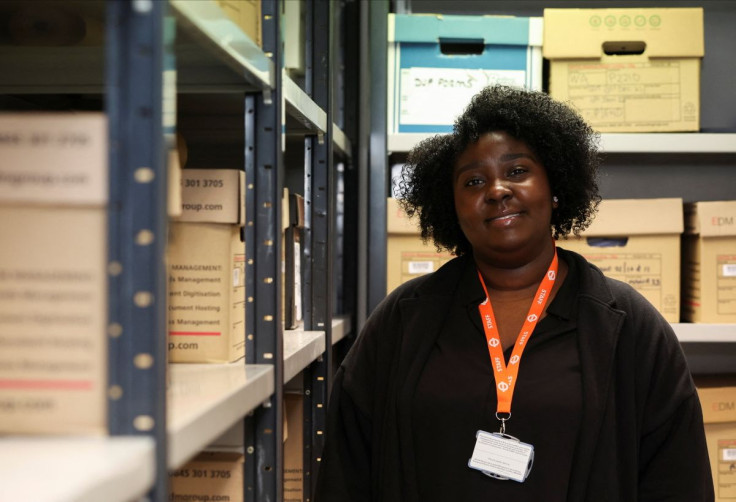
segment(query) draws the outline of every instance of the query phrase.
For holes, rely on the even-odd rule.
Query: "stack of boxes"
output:
[[[106,399],[107,349],[107,207],[108,199],[107,124],[105,116],[99,113],[61,114],[0,114],[0,303],[0,433],[103,434],[107,431]]]

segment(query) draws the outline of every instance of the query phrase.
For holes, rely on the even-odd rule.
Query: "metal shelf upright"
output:
[[[150,435],[155,439],[156,479],[148,500],[163,501],[168,499],[166,463],[166,339],[159,334],[166,332],[166,282],[164,261],[167,236],[166,190],[167,180],[164,158],[164,137],[162,116],[163,31],[165,3],[149,0],[126,1],[106,1],[106,57],[105,100],[109,126],[109,154],[110,188],[108,252],[109,299],[108,316],[109,369],[108,380],[108,427],[111,435]]]
[[[282,218],[281,201],[284,176],[283,159],[283,142],[284,126],[282,112],[282,53],[280,31],[280,10],[277,2],[262,0],[262,37],[264,53],[271,58],[275,68],[273,88],[245,96],[245,110],[246,231],[246,364],[272,364],[274,368],[274,394],[245,421],[245,500],[271,501],[275,502],[283,500],[283,405],[283,329],[281,321],[281,240],[280,231]]]

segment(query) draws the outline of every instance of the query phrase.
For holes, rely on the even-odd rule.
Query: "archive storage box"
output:
[[[736,323],[736,201],[713,201],[692,203],[685,206],[685,219],[686,223],[683,258],[683,318],[690,322],[715,323]]]
[[[181,468],[174,471],[169,475],[169,501],[219,501],[244,502],[244,455],[239,453],[221,452],[202,452]]]
[[[303,480],[304,447],[303,439],[304,417],[304,400],[301,394],[293,393],[284,393],[284,420],[285,424],[284,457],[284,502],[303,502]]]
[[[705,377],[701,376],[695,378],[704,418],[706,438],[714,484],[716,498],[716,502],[724,502],[736,499],[736,380],[733,376],[725,377]]]
[[[669,322],[679,322],[680,309],[680,240],[683,229],[683,204],[680,198],[660,199],[623,199],[602,201],[593,223],[580,237],[570,237],[557,241],[557,246],[577,252],[599,268],[607,276],[630,284],[652,303]]]
[[[0,114],[0,383],[0,433],[53,434],[101,434],[107,431],[106,401],[107,347],[107,207],[108,198],[107,121],[101,113],[66,114]]]
[[[544,57],[550,60],[549,94],[554,98],[571,102],[594,129],[603,132],[650,132],[699,131],[700,97],[700,66],[704,51],[703,8],[627,8],[623,9],[544,9]]]
[[[226,169],[184,169],[182,173],[182,215],[170,227],[167,265],[169,270],[168,295],[168,352],[170,362],[232,362],[245,356],[245,270],[244,243],[240,237],[244,219],[244,177],[241,171]]]
[[[388,97],[389,133],[411,133],[450,132],[455,119],[470,102],[470,98],[488,85],[499,83],[537,90],[542,90],[542,18],[535,17],[424,15],[389,14],[388,27]]]
[[[261,3],[261,0],[216,0],[220,7],[236,25],[238,25],[248,37],[260,47],[262,47]]]
[[[411,279],[434,271],[455,256],[446,251],[438,252],[432,242],[424,243],[421,238],[420,232],[416,220],[410,220],[398,203],[397,199],[387,198],[387,292],[389,293],[399,285]]]

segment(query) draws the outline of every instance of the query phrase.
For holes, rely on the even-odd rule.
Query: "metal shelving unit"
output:
[[[234,426],[244,431],[246,500],[282,500],[282,395],[284,383],[303,373],[309,395],[310,417],[305,426],[324,423],[334,344],[346,339],[352,330],[352,315],[332,312],[332,258],[335,160],[350,164],[354,147],[347,132],[333,120],[333,11],[342,9],[342,2],[307,0],[312,72],[303,88],[281,70],[279,4],[274,0],[262,0],[263,49],[256,44],[212,0],[110,0],[86,3],[84,13],[106,23],[104,47],[76,47],[9,51],[0,66],[8,77],[0,85],[4,94],[55,94],[92,93],[103,97],[110,126],[111,201],[109,246],[110,298],[110,438],[3,438],[0,442],[0,498],[46,501],[147,499],[153,502],[168,500],[168,471],[179,467]],[[247,178],[246,267],[246,361],[224,364],[170,364],[167,375],[165,336],[166,329],[166,270],[164,264],[167,225],[163,75],[163,60],[175,61],[177,93],[204,97],[205,106],[242,110],[240,135],[215,129],[226,142],[236,139],[244,144],[243,165]],[[305,196],[308,202],[309,238],[304,273],[306,311],[303,329],[284,331],[280,323],[281,295],[281,190],[284,185],[283,144],[285,135],[305,137]],[[310,462],[318,465],[321,435],[308,428],[305,446]],[[170,47],[164,43],[163,25],[169,14],[177,24],[176,40]],[[305,466],[305,485],[310,483],[317,468]]]

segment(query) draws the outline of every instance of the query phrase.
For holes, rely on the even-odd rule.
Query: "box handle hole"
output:
[[[440,38],[439,40],[441,53],[445,55],[479,55],[483,53],[485,48],[484,39],[446,39]]]
[[[612,42],[605,42],[602,44],[603,52],[607,55],[639,55],[644,53],[646,49],[646,43],[642,41],[616,41]]]
[[[588,237],[586,239],[588,246],[593,247],[601,248],[614,247],[625,247],[628,241],[628,237]]]

